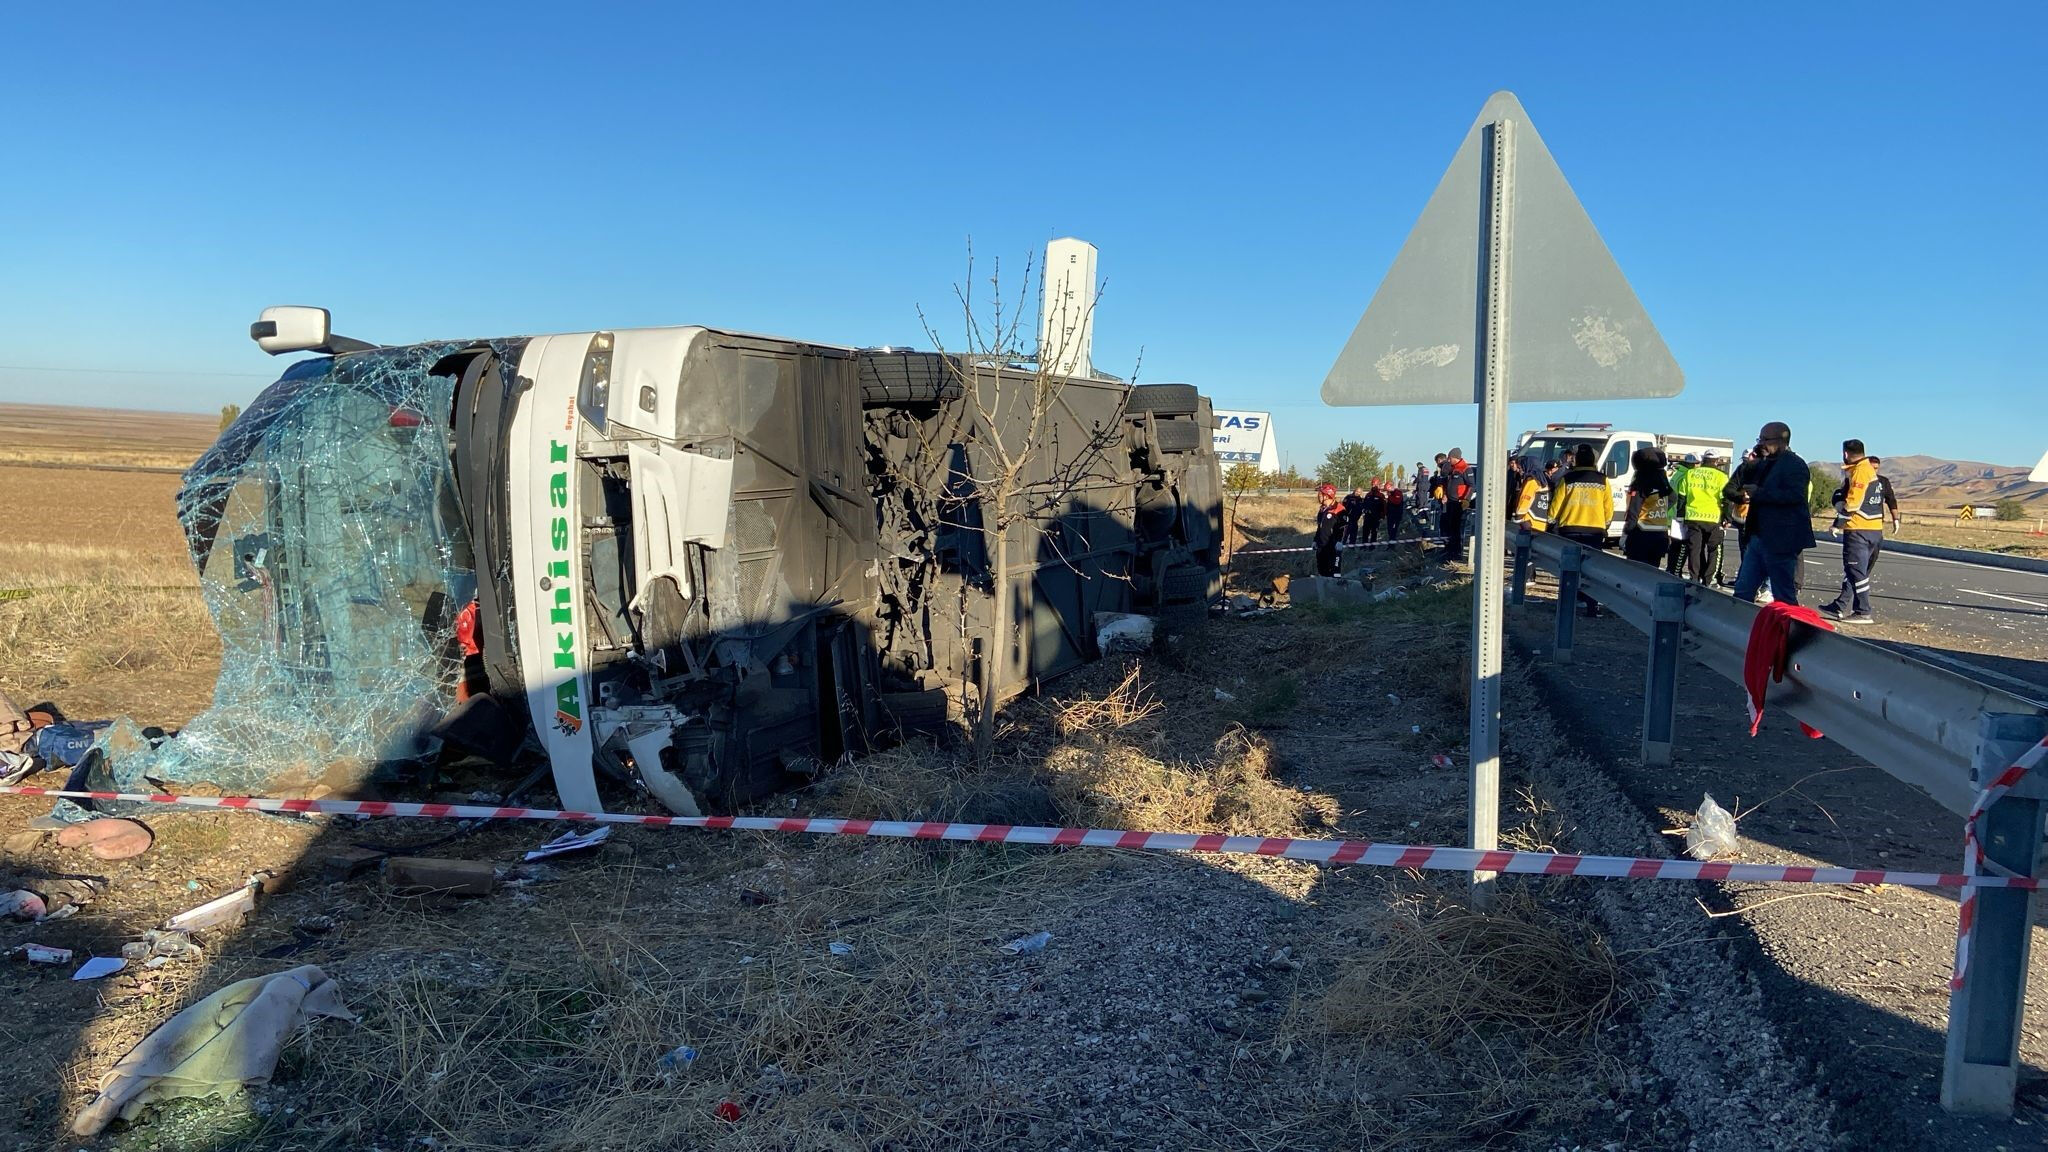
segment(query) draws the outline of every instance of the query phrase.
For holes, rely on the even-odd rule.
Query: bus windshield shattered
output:
[[[259,397],[185,475],[177,506],[211,618],[222,640],[222,665],[212,705],[178,735],[151,750],[125,721],[109,732],[106,769],[118,784],[205,782],[220,788],[311,793],[359,784],[381,770],[432,752],[430,730],[451,704],[461,659],[453,621],[475,587],[468,546],[456,508],[446,432],[452,382],[427,371],[452,345],[422,345],[300,361]]]

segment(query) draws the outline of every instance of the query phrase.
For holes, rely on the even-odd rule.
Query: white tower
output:
[[[1091,244],[1071,237],[1049,241],[1043,270],[1038,355],[1040,363],[1059,375],[1085,377],[1092,373],[1092,325],[1097,283],[1096,278],[1097,249]]]

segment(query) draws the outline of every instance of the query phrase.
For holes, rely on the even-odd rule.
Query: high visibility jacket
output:
[[[1636,523],[1639,528],[1657,531],[1669,529],[1672,515],[1671,497],[1663,493],[1650,492],[1637,494],[1638,505]]]
[[[1883,500],[1883,488],[1876,480],[1876,466],[1866,457],[1857,460],[1848,467],[1842,501],[1836,505],[1837,517],[1846,521],[1844,526],[1851,530],[1883,530],[1885,508]]]
[[[1613,497],[1609,479],[1598,468],[1575,468],[1561,474],[1553,488],[1550,521],[1553,528],[1607,529],[1613,518]]]
[[[1531,481],[1538,486],[1529,509],[1529,526],[1536,531],[1544,531],[1548,529],[1553,492],[1552,487],[1546,482],[1539,479]]]
[[[1683,503],[1683,516],[1686,520],[1713,523],[1721,520],[1723,493],[1728,482],[1728,476],[1716,469],[1701,464],[1688,469],[1678,491]]]
[[[1543,487],[1535,477],[1524,477],[1519,486],[1511,518],[1517,523],[1531,524],[1533,520],[1533,508],[1538,491]]]

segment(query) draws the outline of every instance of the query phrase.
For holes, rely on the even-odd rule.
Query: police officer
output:
[[[1686,573],[1693,581],[1722,585],[1721,556],[1723,545],[1723,493],[1730,479],[1722,469],[1727,461],[1710,450],[1697,466],[1688,469],[1679,491],[1688,558]]]
[[[1339,547],[1344,530],[1346,517],[1343,504],[1333,484],[1325,483],[1319,486],[1314,542],[1315,567],[1318,576],[1333,577],[1337,575]]]
[[[1579,444],[1572,452],[1572,467],[1561,472],[1553,486],[1550,504],[1550,531],[1590,548],[1605,549],[1613,509],[1611,488],[1608,478],[1595,464],[1597,454],[1592,444]],[[1597,601],[1582,592],[1579,599],[1589,617],[1601,615]]]
[[[1685,479],[1691,470],[1701,464],[1701,456],[1686,452],[1671,469],[1669,482],[1672,493],[1673,510],[1672,527],[1668,529],[1670,542],[1665,563],[1666,571],[1673,576],[1683,576],[1689,552],[1689,543],[1679,514],[1682,510]]]

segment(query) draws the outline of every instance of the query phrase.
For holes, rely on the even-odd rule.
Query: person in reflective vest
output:
[[[1688,469],[1678,491],[1688,556],[1686,575],[1700,583],[1722,585],[1723,515],[1723,493],[1729,481],[1723,458],[1709,451],[1697,466]]]
[[[1548,505],[1547,490],[1538,464],[1534,456],[1525,456],[1518,461],[1518,469],[1515,474],[1517,491],[1512,505],[1511,520],[1515,525],[1535,531],[1543,530]],[[1537,506],[1540,498],[1544,506],[1540,517]]]
[[[1389,484],[1386,489],[1386,499],[1385,522],[1389,541],[1398,539],[1402,528],[1405,515],[1405,492],[1399,484]]]
[[[1872,570],[1882,548],[1885,513],[1883,486],[1877,482],[1877,466],[1865,455],[1863,442],[1855,438],[1843,442],[1844,487],[1836,493],[1833,533],[1841,541],[1844,577],[1836,599],[1818,608],[1821,613],[1846,623],[1866,624],[1875,622],[1871,610]]]
[[[1550,503],[1550,531],[1590,548],[1605,549],[1612,512],[1612,490],[1608,479],[1595,464],[1598,455],[1591,444],[1580,444],[1573,450],[1573,466],[1561,472],[1553,486]],[[1582,591],[1580,601],[1588,616],[1601,615],[1598,602]]]
[[[1443,508],[1440,518],[1440,529],[1445,539],[1443,558],[1446,563],[1461,562],[1465,560],[1465,519],[1472,490],[1473,474],[1460,449],[1454,448],[1447,455],[1442,476],[1442,492]]]
[[[1657,567],[1664,561],[1670,545],[1669,531],[1672,520],[1673,491],[1666,472],[1666,459],[1662,450],[1654,447],[1644,447],[1636,450],[1631,459],[1633,474],[1627,489],[1623,550],[1627,559]]]

